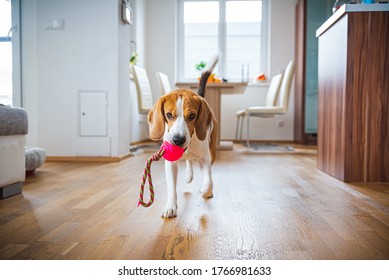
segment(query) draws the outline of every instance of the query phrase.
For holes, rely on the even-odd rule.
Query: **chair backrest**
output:
[[[168,93],[172,90],[170,82],[168,76],[166,74],[159,72],[157,72],[156,75],[159,82],[160,87],[161,89],[162,95],[164,95]]]
[[[267,94],[266,99],[265,106],[269,107],[270,106],[276,106],[277,102],[277,98],[280,90],[280,88],[282,81],[283,74],[277,74],[279,75],[275,75],[271,80],[269,88]]]
[[[133,77],[136,87],[137,90],[138,108],[140,114],[147,114],[152,107],[153,105],[153,99],[152,92],[150,84],[146,70],[143,68],[138,66],[132,65],[132,69]]]
[[[285,70],[282,81],[279,94],[278,105],[279,106],[283,108],[283,113],[287,113],[286,112],[288,108],[289,100],[291,85],[293,79],[294,73],[294,62],[293,60],[288,63],[288,64]]]

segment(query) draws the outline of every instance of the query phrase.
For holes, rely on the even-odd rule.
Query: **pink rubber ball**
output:
[[[185,149],[179,147],[171,144],[171,143],[165,141],[164,143],[163,141],[162,148],[163,148],[165,152],[163,156],[166,160],[171,161],[176,161],[180,159],[185,151]]]

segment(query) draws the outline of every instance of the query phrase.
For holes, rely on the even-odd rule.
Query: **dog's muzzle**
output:
[[[186,143],[186,139],[185,135],[181,136],[183,135],[176,134],[174,136],[173,134],[172,140],[173,144],[179,147],[181,147]]]

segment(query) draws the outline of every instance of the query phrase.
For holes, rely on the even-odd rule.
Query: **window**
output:
[[[19,106],[21,106],[21,89],[20,46],[20,0],[0,0],[0,104]]]
[[[179,10],[178,47],[179,52],[178,57],[178,81],[186,81],[196,79],[199,75],[194,66],[204,60],[205,62],[215,54],[219,54],[219,61],[216,71],[218,75],[230,81],[247,81],[266,69],[267,48],[266,15],[266,0],[204,0],[200,1],[196,0],[180,0]]]
[[[6,1],[2,0],[0,3],[0,62],[0,104],[12,105],[12,91],[13,93],[12,84],[12,47],[10,29],[12,25],[11,18],[11,2]]]

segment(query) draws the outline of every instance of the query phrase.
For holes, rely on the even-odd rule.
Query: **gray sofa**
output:
[[[21,193],[22,184],[25,179],[25,175],[26,171],[25,166],[25,136],[28,132],[28,119],[26,111],[21,108],[5,106],[0,104],[0,198],[5,198],[16,194]]]

